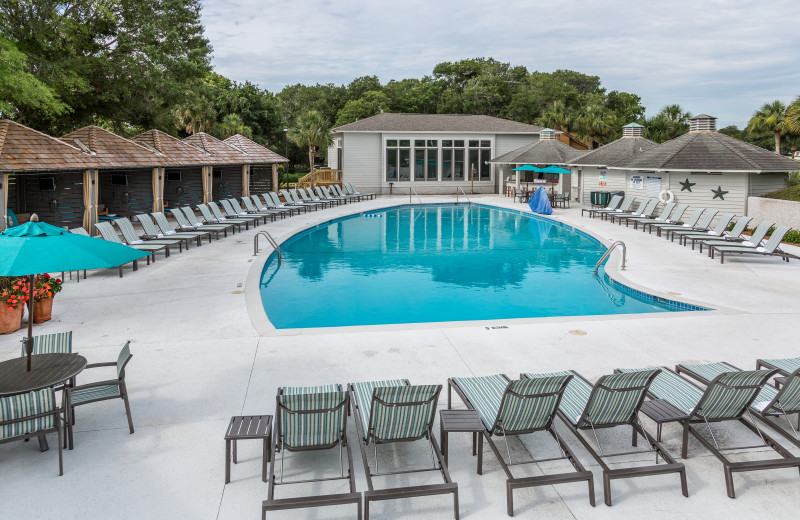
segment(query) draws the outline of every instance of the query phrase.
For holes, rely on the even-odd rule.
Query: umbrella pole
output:
[[[32,334],[33,315],[34,297],[34,289],[35,275],[30,275],[29,281],[28,306],[29,313],[28,320],[28,333],[26,342],[27,367],[26,371],[31,371],[31,360],[34,340]]]

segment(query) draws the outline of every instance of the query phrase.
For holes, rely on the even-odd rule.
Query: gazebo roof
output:
[[[263,146],[240,134],[236,134],[222,141],[224,143],[229,144],[246,153],[250,161],[265,164],[284,163],[288,163],[288,159],[281,156],[277,153]]]
[[[489,161],[490,163],[507,164],[536,164],[559,165],[569,165],[571,160],[583,154],[584,152],[571,147],[555,139],[543,139],[494,158]]]
[[[623,160],[656,147],[658,144],[648,139],[641,137],[623,137],[591,151],[586,152],[569,162],[573,165],[596,166],[606,166],[613,165]]]
[[[203,132],[199,132],[185,138],[183,141],[196,147],[210,154],[213,159],[213,164],[249,164],[253,160],[243,151],[210,135]]]
[[[78,148],[65,143],[58,139],[10,120],[0,120],[0,171],[18,172],[31,171],[45,171],[87,169],[97,167],[97,161],[91,156]]]
[[[149,148],[162,154],[166,163],[173,166],[208,165],[213,163],[212,155],[207,152],[188,143],[174,137],[159,130],[153,129],[136,136],[130,139],[138,144]]]
[[[165,157],[160,153],[94,125],[90,125],[61,136],[61,140],[80,149],[89,154],[96,160],[98,168],[138,168],[164,166],[166,164]]]

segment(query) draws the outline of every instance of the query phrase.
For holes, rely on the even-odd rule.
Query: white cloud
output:
[[[439,62],[484,56],[541,71],[568,69],[600,76],[605,88],[639,93],[650,116],[666,104],[677,103],[694,113],[706,112],[718,117],[720,126],[731,124],[743,126],[758,105],[776,98],[788,102],[800,93],[800,71],[795,62],[800,43],[800,33],[787,21],[796,6],[788,0],[758,3],[735,0],[650,2],[639,1],[537,2],[518,0],[492,3],[474,0],[324,1],[203,0],[203,20],[214,50],[213,64],[219,73],[237,81],[250,81],[276,93],[288,84],[347,83],[360,76],[377,75],[384,84],[390,80],[429,75]]]

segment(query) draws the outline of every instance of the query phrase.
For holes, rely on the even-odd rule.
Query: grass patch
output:
[[[766,198],[786,200],[792,201],[796,201],[800,202],[800,184],[788,187],[768,194],[762,195],[762,197]]]

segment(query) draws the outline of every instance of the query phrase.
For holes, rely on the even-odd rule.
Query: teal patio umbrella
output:
[[[26,344],[27,360],[27,370],[30,371],[33,345],[32,328],[34,279],[37,274],[53,272],[117,267],[152,254],[137,250],[124,245],[86,236],[71,233],[64,229],[39,221],[37,216],[33,214],[30,222],[6,230],[0,233],[0,276],[28,276],[30,289],[28,304],[28,335]]]
[[[542,172],[543,170],[537,167],[533,166],[529,164],[525,164],[525,165],[515,168],[514,168],[510,171],[525,171]]]
[[[546,173],[565,174],[569,174],[573,173],[569,170],[553,165],[544,168],[540,170]]]

